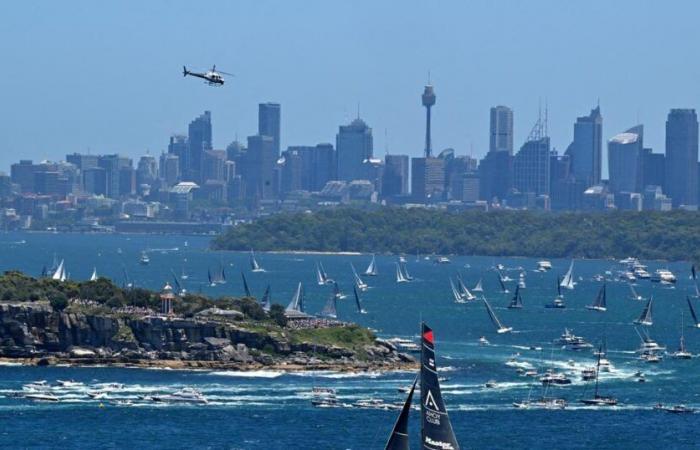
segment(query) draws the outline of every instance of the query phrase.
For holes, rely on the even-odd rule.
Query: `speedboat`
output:
[[[568,349],[577,351],[594,347],[589,343],[582,337],[574,335],[568,328],[565,328],[565,331],[555,343],[562,345]]]
[[[184,388],[171,394],[167,394],[158,396],[152,396],[151,399],[156,402],[186,403],[208,403],[208,400],[198,391],[192,388]]]
[[[38,381],[34,381],[34,382],[23,385],[23,389],[26,390],[44,390],[49,388],[50,387],[46,380],[42,380]]]
[[[49,402],[58,402],[60,399],[53,394],[46,392],[36,392],[34,393],[28,393],[24,395],[24,399],[25,398],[36,401]]]
[[[641,354],[640,359],[648,363],[659,363],[662,359],[663,358],[656,353],[652,352],[646,352]]]
[[[489,345],[490,343],[486,338],[485,336],[481,336],[478,341],[480,345],[485,346],[485,345]]]
[[[498,383],[494,380],[488,380],[484,385],[485,388],[496,388],[498,387]]]
[[[636,268],[635,268],[633,273],[636,278],[643,279],[649,279],[651,276],[644,268],[640,267]]]
[[[581,372],[581,374],[582,380],[587,381],[594,380],[596,376],[596,369],[595,367],[592,367],[588,368],[584,368]]]
[[[613,397],[597,396],[587,399],[581,399],[580,401],[584,404],[591,406],[613,406],[617,405],[617,399]]]
[[[694,413],[695,409],[682,404],[670,406],[666,406],[660,403],[656,405],[655,404],[654,409],[671,413],[680,414]]]
[[[397,338],[388,339],[387,341],[394,345],[397,349],[397,350],[401,352],[414,353],[420,352],[420,347],[416,343],[411,340],[403,338]]]
[[[555,372],[550,369],[539,379],[543,384],[548,385],[554,384],[555,385],[567,385],[573,383],[566,375],[562,373]]]
[[[433,261],[437,264],[450,264],[451,262],[451,260],[449,258],[442,256],[437,258]]]
[[[147,265],[150,263],[150,259],[147,253],[145,251],[143,252],[142,252],[139,260],[139,264],[143,265]]]
[[[84,386],[84,383],[81,382],[77,382],[73,380],[57,380],[58,387],[59,386],[65,388],[76,388]]]
[[[552,269],[552,265],[550,261],[546,260],[542,260],[537,262],[537,271],[541,272],[545,272],[548,271]]]

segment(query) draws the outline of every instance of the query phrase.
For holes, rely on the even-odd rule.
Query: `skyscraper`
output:
[[[490,139],[489,152],[502,151],[506,151],[509,155],[513,155],[513,112],[508,106],[496,106],[491,108],[490,113]]]
[[[414,201],[418,203],[429,203],[443,200],[443,195],[445,187],[445,160],[440,158],[430,157],[423,157],[421,158],[412,158],[411,165],[411,191]]]
[[[178,168],[178,177],[187,176],[187,172],[189,169],[189,153],[188,149],[187,136],[181,135],[171,135],[168,146],[168,153],[177,156],[179,161]]]
[[[259,103],[258,126],[258,134],[264,136],[270,136],[273,140],[273,146],[277,156],[279,157],[281,148],[280,147],[281,114],[281,109],[280,104],[276,103]]]
[[[373,157],[373,144],[372,129],[368,127],[366,123],[358,117],[348,125],[339,127],[339,132],[336,137],[337,161],[337,174],[339,180],[350,181],[357,179],[363,179],[364,171],[363,162]]]
[[[425,157],[429,159],[432,155],[431,130],[431,108],[436,102],[436,96],[434,92],[433,86],[429,84],[424,87],[424,91],[421,98],[422,104],[426,109],[426,122],[425,145]]]
[[[523,145],[515,156],[513,162],[513,177],[515,189],[522,193],[533,193],[536,195],[550,195],[550,180],[551,174],[550,167],[551,161],[550,140],[546,133],[546,120],[543,122],[541,117],[533,128],[528,139]]]
[[[608,141],[608,156],[609,184],[610,190],[613,194],[621,192],[640,192],[641,188],[641,178],[643,143],[643,125],[638,125],[622,133],[618,134]]]
[[[566,150],[566,154],[571,158],[571,173],[576,180],[583,181],[589,185],[595,185],[600,183],[601,177],[602,145],[602,117],[600,111],[600,107],[595,107],[588,116],[578,117],[574,125],[574,136],[573,141]]]
[[[273,137],[267,136],[256,135],[248,137],[248,148],[246,154],[246,170],[244,174],[246,186],[246,194],[249,198],[270,199],[274,198],[275,194],[274,190],[275,186],[274,174],[277,161],[277,157],[275,153]]]
[[[698,122],[696,113],[694,109],[671,109],[666,122],[666,178],[665,194],[671,197],[673,207],[685,206],[698,207]]]
[[[408,195],[409,163],[409,159],[408,155],[391,155],[387,154],[385,157],[385,168],[383,180],[382,193],[382,197],[394,197]]]
[[[189,125],[188,134],[188,158],[184,162],[188,165],[183,167],[183,178],[189,181],[201,182],[201,173],[202,161],[204,150],[212,150],[212,134],[211,115],[210,111],[205,111],[204,113],[192,121]]]

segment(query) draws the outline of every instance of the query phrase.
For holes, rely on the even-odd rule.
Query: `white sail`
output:
[[[52,279],[55,280],[63,281],[65,278],[64,264],[64,260],[61,260],[61,261],[52,276]]]
[[[303,288],[301,282],[299,282],[297,289],[291,301],[287,307],[285,311],[303,312]]]
[[[472,290],[474,292],[483,292],[482,281],[481,277],[478,282]]]
[[[96,281],[98,278],[97,272],[95,267],[93,270],[93,272],[90,278],[90,281]]]
[[[458,287],[462,298],[468,301],[475,300],[476,296],[470,292],[464,283],[459,273],[457,277]]]
[[[318,285],[325,285],[326,281],[325,280],[318,264],[317,262],[316,267],[316,276]]]
[[[361,291],[365,291],[368,287],[368,286],[360,277],[357,272],[352,263],[351,262],[351,267],[353,274],[353,275],[357,288],[361,290]]]
[[[414,280],[413,279],[413,277],[408,273],[405,261],[402,262],[400,261],[399,265],[402,272],[404,278],[408,281]]]
[[[264,269],[260,266],[255,257],[254,251],[251,248],[250,255],[250,264],[252,272],[264,272]]]
[[[404,276],[404,275],[401,270],[400,266],[397,262],[396,264],[396,282],[399,283],[403,283],[408,281]]]
[[[486,308],[490,318],[494,325],[496,326],[498,334],[507,333],[512,331],[512,327],[507,327],[502,324],[497,317],[487,301],[484,296],[482,299]]]
[[[570,264],[570,266],[567,272],[561,282],[560,286],[567,289],[573,290],[575,285],[573,274],[574,261],[572,260]]]
[[[450,277],[449,281],[455,303],[464,303],[465,301],[464,299],[455,286],[452,279]]]
[[[377,276],[378,273],[377,268],[375,255],[373,253],[372,258],[372,259],[364,274],[368,276]]]

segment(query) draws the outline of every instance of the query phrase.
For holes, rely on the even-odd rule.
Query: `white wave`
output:
[[[286,373],[282,371],[274,371],[260,370],[258,371],[218,371],[208,372],[207,375],[223,376],[243,378],[266,378],[270,379],[280,377]]]
[[[322,371],[307,371],[305,372],[298,372],[290,373],[290,375],[301,377],[313,377],[334,379],[357,378],[376,378],[385,374],[381,372],[344,372]]]

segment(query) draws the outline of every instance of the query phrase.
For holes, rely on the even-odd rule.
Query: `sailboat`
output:
[[[502,324],[497,317],[489,304],[485,298],[486,297],[482,297],[482,301],[483,301],[486,308],[489,316],[493,324],[495,325],[497,333],[500,334],[511,332],[514,329],[511,327],[507,327]]]
[[[690,297],[687,297],[687,302],[690,310],[691,316],[693,319],[694,325],[692,325],[696,328],[700,328],[700,322],[699,322],[691,301]]]
[[[174,271],[171,268],[171,273],[173,277],[174,285],[179,296],[180,295],[185,295],[187,290],[183,288],[180,283]]]
[[[304,292],[303,285],[299,281],[297,289],[292,299],[289,304],[286,308],[285,313],[288,316],[307,316],[304,312]]]
[[[639,318],[634,321],[635,324],[643,325],[648,326],[652,326],[653,322],[652,317],[652,308],[653,296],[651,296],[647,302]]]
[[[97,270],[96,272],[96,267],[94,267],[93,270],[92,274],[89,280],[92,281],[96,281],[98,279]]]
[[[585,306],[587,309],[592,310],[603,312],[607,310],[606,305],[606,284],[604,283],[599,291],[593,304]]]
[[[408,430],[408,423],[412,400],[418,378],[416,378],[413,383],[410,389],[406,400],[396,421],[391,434],[385,446],[385,450],[410,450]]]
[[[481,277],[475,286],[472,290],[474,292],[483,292],[482,280]]]
[[[617,404],[617,399],[613,397],[609,396],[603,396],[599,395],[599,379],[601,356],[603,354],[601,345],[598,352],[598,356],[595,374],[595,387],[594,396],[591,398],[585,398],[580,400],[580,402],[587,405],[596,406],[613,406]]]
[[[459,291],[463,299],[468,301],[475,300],[476,296],[470,292],[464,283],[461,277],[458,272],[457,276],[457,280]]]
[[[410,281],[405,278],[403,273],[401,270],[399,263],[396,263],[396,282],[399,283],[404,283]]]
[[[65,275],[64,260],[61,260],[61,261],[54,272],[51,279],[61,281],[65,281]]]
[[[562,309],[566,307],[564,301],[564,297],[561,291],[561,286],[560,279],[561,278],[557,277],[556,288],[557,286],[557,295],[551,303],[545,304],[545,308],[555,308]]]
[[[268,284],[265,290],[261,300],[261,305],[264,311],[269,312],[271,308],[271,289],[269,284]]]
[[[140,264],[143,265],[147,265],[150,263],[150,259],[146,251],[142,251],[141,254],[139,261]]]
[[[572,260],[569,268],[565,275],[560,284],[561,286],[562,287],[566,289],[573,290],[575,285],[573,274],[574,260]]]
[[[399,265],[400,269],[402,272],[405,279],[409,281],[413,280],[413,277],[408,273],[405,260],[403,261],[399,261]]]
[[[316,276],[318,285],[332,284],[334,281],[328,277],[328,276],[323,267],[322,263],[316,263]]]
[[[432,330],[423,322],[422,332],[421,368],[419,378],[420,382],[421,442],[421,448],[425,450],[459,450],[460,448],[453,430],[446,407],[441,394],[435,354],[434,335]],[[409,450],[408,422],[411,406],[411,402],[416,383],[414,382],[386,445],[384,450]]]
[[[637,293],[632,284],[629,284],[630,292],[630,298],[633,300],[639,301],[643,301],[644,299],[642,296]]]
[[[209,283],[212,287],[218,284],[226,284],[226,276],[224,267],[222,262],[220,266],[218,271],[213,273],[208,268],[208,277]]]
[[[368,286],[360,277],[357,272],[353,264],[351,263],[350,263],[353,274],[354,279],[356,287],[362,291],[363,291],[367,290]]]
[[[130,279],[126,268],[124,265],[123,267],[124,287],[129,289],[133,287],[133,283]]]
[[[498,276],[498,278],[501,289],[501,292],[505,294],[508,293],[509,293],[509,291],[506,286],[504,282],[504,280],[499,271]]]
[[[692,359],[692,354],[687,350],[685,346],[683,318],[683,314],[681,314],[681,333],[678,350],[672,354],[672,357],[676,359]]]
[[[508,306],[509,309],[519,309],[523,307],[523,304],[522,297],[520,294],[520,286],[516,286],[515,292],[510,304]]]
[[[252,297],[251,292],[246,279],[245,275],[243,271],[241,271],[241,274],[244,291],[245,297]]]
[[[361,303],[357,288],[358,287],[353,287],[354,296],[356,305],[357,307],[358,313],[362,314],[366,314],[366,310],[363,309]]]
[[[452,278],[449,278],[450,285],[453,296],[455,303],[465,303],[465,301],[461,294],[457,289],[454,284]]]
[[[327,318],[336,319],[337,317],[337,295],[333,294],[329,296],[329,297],[320,315]]]
[[[337,282],[333,282],[333,294],[336,300],[338,300],[346,298],[346,297],[340,290],[339,286]]]
[[[372,259],[369,265],[366,270],[365,269],[364,275],[369,276],[377,276],[378,274],[377,266],[376,261],[375,255],[373,253],[372,258]]]
[[[265,272],[265,270],[260,266],[255,257],[254,251],[251,248],[250,253],[250,261],[251,271],[254,272]]]
[[[189,277],[185,271],[185,269],[183,265],[181,272],[180,278],[183,280],[187,280]]]

